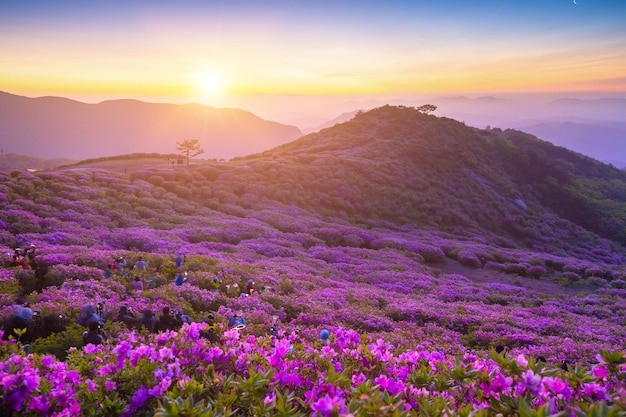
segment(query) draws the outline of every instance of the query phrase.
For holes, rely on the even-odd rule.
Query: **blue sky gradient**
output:
[[[170,97],[175,100],[202,99],[201,84],[213,86],[213,100],[219,94],[314,94],[467,93],[589,91],[626,92],[626,1],[590,0],[536,0],[520,1],[486,0],[466,1],[448,0],[383,2],[331,1],[302,2],[286,1],[107,1],[103,2],[0,0],[0,89],[26,95],[49,94],[71,96],[141,96]]]

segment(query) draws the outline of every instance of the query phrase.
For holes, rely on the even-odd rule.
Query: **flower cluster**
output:
[[[178,332],[169,332],[145,337],[133,332],[125,334],[116,343],[100,346],[88,345],[71,353],[65,363],[50,357],[23,353],[6,342],[1,345],[0,381],[2,408],[23,415],[108,415],[114,410],[127,415],[156,410],[180,398],[197,402],[206,401],[216,408],[237,410],[240,415],[273,415],[278,409],[288,407],[294,414],[311,413],[316,416],[355,415],[373,408],[399,410],[407,415],[417,415],[424,412],[453,413],[457,410],[481,411],[508,415],[546,408],[551,414],[561,411],[585,413],[608,406],[617,410],[626,405],[626,357],[623,352],[601,352],[595,364],[587,368],[556,369],[522,355],[511,357],[494,353],[489,356],[468,353],[454,357],[419,347],[411,350],[398,350],[382,340],[370,340],[346,328],[335,328],[328,344],[292,333],[278,339],[268,336],[256,337],[232,331],[224,332],[222,343],[212,344],[201,336],[206,324],[187,324]]]

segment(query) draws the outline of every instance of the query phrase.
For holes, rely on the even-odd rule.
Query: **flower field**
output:
[[[0,247],[4,257],[0,275],[0,315],[5,321],[11,318],[20,295],[41,317],[62,315],[66,329],[24,345],[12,339],[0,342],[0,405],[3,415],[247,416],[578,415],[626,415],[626,276],[623,246],[543,207],[540,198],[498,177],[459,170],[448,160],[449,177],[431,175],[430,184],[414,180],[411,190],[371,197],[386,189],[385,176],[401,175],[399,166],[386,171],[383,166],[362,183],[359,153],[372,158],[366,140],[349,124],[340,128],[354,141],[344,153],[313,136],[301,139],[316,152],[292,152],[286,160],[268,156],[197,167],[139,170],[126,173],[92,169],[0,173]],[[113,320],[123,306],[135,312],[171,308],[190,318],[179,330],[153,333]],[[83,328],[75,323],[84,306],[101,304],[107,343],[83,346]],[[47,267],[43,289],[35,271],[11,265],[14,248],[35,246],[36,259]],[[229,321],[237,312],[245,316],[246,328],[229,331]],[[523,196],[527,210],[503,197],[505,192]],[[252,280],[255,291],[242,296],[232,288],[244,288]],[[469,182],[460,187],[451,180],[464,172]],[[128,262],[124,269],[109,268],[121,256]],[[132,269],[140,257],[148,263],[146,270]],[[176,277],[185,273],[186,282],[175,286]],[[137,277],[144,287],[140,292],[132,285]],[[330,333],[329,341],[320,340],[322,329]],[[210,328],[217,338],[205,337]]]

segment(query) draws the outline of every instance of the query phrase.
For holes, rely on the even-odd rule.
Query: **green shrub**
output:
[[[508,264],[506,267],[505,272],[508,274],[514,274],[526,277],[528,274],[528,265],[526,264],[519,263],[517,264]]]
[[[285,277],[283,277],[280,283],[277,284],[276,288],[277,292],[283,295],[286,295],[291,294],[295,292],[295,289],[293,285],[293,282]]]
[[[82,337],[83,333],[86,329],[82,326],[73,323],[68,325],[65,331],[58,333],[54,333],[47,337],[36,339],[34,343],[31,344],[29,349],[30,353],[48,354],[56,356],[60,360],[66,360],[69,348],[74,347],[79,347],[83,346],[83,341]]]
[[[20,283],[16,280],[9,281],[0,281],[0,302],[3,304],[10,304],[15,297],[19,294],[21,288]]]
[[[457,255],[457,260],[463,265],[478,269],[482,267],[482,263],[480,259],[474,254],[470,252],[464,251],[459,251]]]
[[[15,271],[15,276],[21,288],[22,293],[29,294],[35,290],[37,280],[36,279],[33,270],[27,270],[20,269]]]

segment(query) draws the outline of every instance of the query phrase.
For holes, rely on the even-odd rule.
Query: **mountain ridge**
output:
[[[108,100],[93,105],[60,97],[29,98],[2,92],[0,96],[0,145],[6,152],[41,157],[62,157],[72,159],[82,159],[120,154],[122,149],[127,153],[142,152],[170,153],[174,150],[176,141],[188,138],[197,138],[210,158],[226,158],[260,151],[301,136],[301,132],[297,127],[264,120],[247,111],[236,109],[220,109],[193,103],[186,104],[150,103],[132,99]]]
[[[545,227],[547,235],[555,231],[555,216],[584,225],[587,229],[620,242],[626,242],[626,173],[584,155],[556,146],[520,131],[495,129],[483,130],[469,127],[455,120],[422,114],[411,107],[384,106],[367,112],[361,112],[350,121],[308,135],[255,156],[259,172],[267,171],[280,176],[294,195],[305,185],[326,193],[326,203],[319,203],[303,194],[297,198],[313,211],[329,209],[355,216],[358,223],[376,218],[393,222],[427,224],[434,228],[454,232],[456,226],[463,227],[465,232],[489,230],[495,236],[524,236],[527,232]],[[532,232],[526,244],[542,245],[540,233]],[[272,180],[261,176],[253,181],[264,181],[272,189]],[[392,207],[380,196],[387,196],[396,203]],[[356,184],[357,191],[351,191],[345,183]],[[321,178],[337,187],[319,184]],[[266,164],[278,165],[273,172]],[[523,202],[527,209],[520,209],[519,201]],[[296,164],[297,168],[290,169],[290,163]]]

